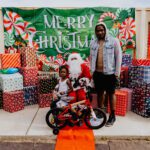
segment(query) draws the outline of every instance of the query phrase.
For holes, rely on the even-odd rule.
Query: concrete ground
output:
[[[26,150],[24,149],[32,150],[36,149],[37,150],[45,150],[49,149],[53,150],[55,146],[56,136],[52,134],[52,130],[48,127],[45,121],[45,116],[49,108],[39,108],[38,105],[34,105],[30,106],[26,106],[24,110],[13,113],[10,113],[0,109],[0,150],[16,150],[16,146],[18,150]],[[117,116],[117,120],[113,127],[104,127],[98,130],[94,130],[96,149],[101,150],[101,149],[106,150],[123,150],[128,149],[128,150],[132,149],[141,150],[150,150],[150,118],[144,118],[132,112],[128,112],[125,117]]]

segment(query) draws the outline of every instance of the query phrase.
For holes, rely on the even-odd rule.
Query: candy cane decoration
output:
[[[126,39],[123,34],[120,33],[118,36],[120,43],[121,47],[122,46],[126,44]]]
[[[24,22],[21,16],[16,13],[11,11],[6,11],[6,15],[5,13],[3,21],[4,22],[4,26],[7,32],[11,34],[15,33],[13,34],[18,35],[19,35],[23,33],[24,31]]]
[[[103,22],[103,21],[105,17],[109,17],[113,19],[113,20],[116,19],[116,15],[115,17],[114,13],[108,12],[106,13],[104,13],[100,16],[99,21],[99,22]]]
[[[56,60],[55,59],[54,63],[60,65],[65,65],[66,63],[66,61],[62,58],[60,58]]]
[[[14,43],[15,42],[14,37],[13,35],[8,33],[9,32],[4,32],[4,42],[5,46],[12,46]]]
[[[50,56],[48,57],[49,61],[54,63],[55,59],[55,56]]]
[[[118,28],[111,28],[113,29],[109,30],[109,34],[113,36],[113,37],[117,37],[119,32]]]
[[[127,8],[121,8],[117,9],[117,10],[115,14],[116,14],[116,19],[119,19],[120,14],[122,11],[126,11],[128,14],[129,16],[131,14],[131,10]]]
[[[125,38],[128,39],[132,38],[135,34],[135,20],[132,18],[130,17],[126,19],[125,20],[121,25],[119,31],[120,33],[124,34]]]
[[[36,30],[34,26],[29,22],[25,21],[24,24],[24,31],[21,35],[24,40],[29,40],[30,36],[36,32]]]
[[[43,62],[45,62],[46,58],[47,58],[45,54],[41,54],[38,59]]]
[[[39,47],[38,43],[36,42],[32,42],[32,44],[36,52],[38,51]],[[26,45],[30,46],[29,43]]]

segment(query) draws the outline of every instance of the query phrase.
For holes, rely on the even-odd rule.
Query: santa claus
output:
[[[76,99],[76,101],[85,100],[86,98],[85,86],[88,84],[91,78],[91,76],[89,68],[84,62],[82,58],[79,53],[73,53],[69,55],[67,63],[69,67],[69,76],[71,80],[73,86],[74,94],[73,92],[71,96],[74,96]]]

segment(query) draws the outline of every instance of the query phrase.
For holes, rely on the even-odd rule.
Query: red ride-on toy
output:
[[[64,127],[68,124],[68,125],[72,126],[76,125],[81,126],[84,121],[85,123],[89,128],[94,129],[98,129],[104,126],[107,120],[106,115],[101,109],[97,108],[93,109],[91,105],[89,100],[83,100],[78,102],[77,102],[69,105],[62,108],[54,108],[48,111],[48,112],[46,115],[46,122],[50,128],[51,127],[53,129],[53,133],[56,134],[58,134],[60,129]]]

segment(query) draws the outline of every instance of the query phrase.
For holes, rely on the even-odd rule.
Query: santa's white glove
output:
[[[81,87],[86,86],[88,86],[89,82],[89,79],[84,77],[84,78],[79,79],[79,83]]]
[[[94,88],[95,87],[93,79],[91,79],[88,86],[92,88]]]

